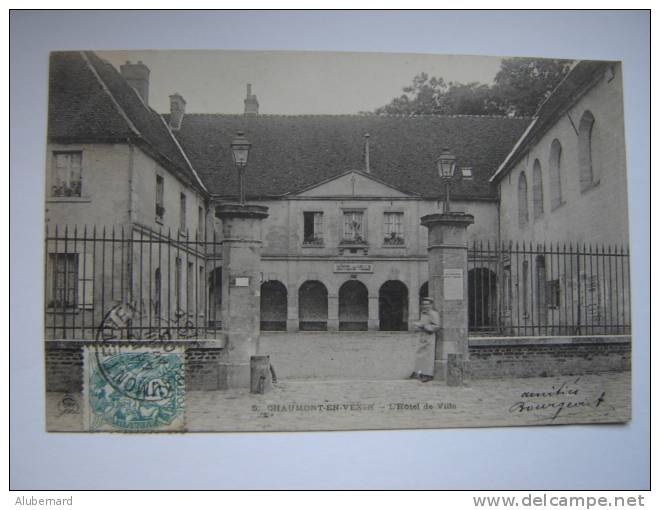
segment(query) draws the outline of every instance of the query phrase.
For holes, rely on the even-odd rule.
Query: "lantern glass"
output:
[[[447,179],[451,178],[454,175],[456,158],[449,151],[446,147],[439,158],[437,163],[439,176],[442,178]]]
[[[242,132],[238,132],[236,138],[232,141],[231,146],[234,161],[236,166],[240,167],[244,167],[247,165],[249,152],[251,145],[244,136]]]

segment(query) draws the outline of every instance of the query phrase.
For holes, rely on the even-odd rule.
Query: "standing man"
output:
[[[416,330],[420,332],[419,337],[419,346],[416,352],[416,358],[414,370],[410,377],[412,379],[418,379],[423,382],[427,382],[433,379],[435,356],[436,332],[440,327],[440,316],[438,311],[434,309],[432,298],[423,298],[421,304],[421,313],[420,320],[414,323]]]

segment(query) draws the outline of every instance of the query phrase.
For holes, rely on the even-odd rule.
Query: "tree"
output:
[[[534,59],[522,58],[509,58],[502,61],[500,70],[495,77],[493,90],[500,104],[509,112],[522,116],[530,116],[534,114],[539,106],[566,75],[570,67],[571,60]]]
[[[500,115],[509,114],[523,116],[533,115],[539,105],[568,72],[570,61],[542,59],[511,58],[503,60],[493,86],[475,82],[464,84],[456,82],[446,83],[442,77],[429,77],[427,73],[422,72],[413,78],[412,84],[403,88],[403,94],[386,105],[375,110],[375,114],[401,114],[412,115],[429,114]]]

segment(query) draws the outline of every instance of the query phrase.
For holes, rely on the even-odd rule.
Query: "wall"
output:
[[[262,333],[260,340],[260,354],[269,355],[279,380],[296,379],[337,380],[394,380],[407,378],[412,371],[418,340],[415,333],[374,332],[364,333],[315,333],[309,332],[293,335],[282,333]],[[630,370],[631,336],[474,338],[469,339],[471,377],[475,379],[509,377],[544,377]],[[46,342],[46,391],[79,393],[82,388],[82,342]],[[186,349],[186,390],[214,390],[218,388],[218,364],[222,356],[221,344],[208,344]]]
[[[208,217],[208,207],[200,193],[165,169],[149,156],[140,150],[136,148],[134,160],[134,171],[133,198],[134,220],[140,224],[156,230],[171,231],[173,237],[185,240],[185,230],[180,232],[180,194],[184,193],[186,197],[186,220],[185,225],[191,241],[199,230],[198,209],[201,205],[203,210],[204,220],[203,230],[207,230],[206,225],[212,224],[212,219]],[[156,217],[155,211],[156,197],[156,175],[163,177],[164,183],[164,202],[165,212],[162,219]],[[208,231],[209,236],[212,236],[212,232]]]
[[[470,351],[470,368],[473,378],[527,377],[544,377],[548,376],[582,374],[630,370],[631,356],[630,336],[584,337],[552,337],[485,339],[471,339],[469,343]]]
[[[441,212],[442,202],[392,198],[388,199],[375,198],[371,199],[339,197],[322,199],[312,197],[307,199],[297,199],[262,201],[261,204],[269,207],[269,217],[263,222],[263,256],[285,255],[292,256],[339,256],[338,248],[343,232],[343,209],[364,209],[369,256],[380,257],[427,256],[427,231],[420,223],[421,216]],[[456,201],[451,204],[453,210],[467,212],[475,216],[475,223],[468,230],[468,241],[488,241],[495,242],[497,238],[497,203],[493,201]],[[305,211],[323,211],[323,235],[324,241],[322,246],[303,246],[303,215]],[[404,216],[404,232],[405,244],[401,246],[386,246],[383,241],[384,235],[384,212],[402,212]]]
[[[588,243],[628,245],[626,160],[624,134],[621,66],[617,63],[614,67],[614,76],[609,82],[604,75],[596,85],[580,98],[531,148],[527,156],[523,157],[500,183],[501,203],[501,231],[503,241]],[[581,191],[578,158],[578,138],[573,125],[577,128],[585,110],[591,111],[595,119],[592,142],[593,165],[595,178],[600,180],[597,185],[585,191]],[[563,204],[552,211],[550,195],[549,164],[551,142],[556,138],[562,145],[561,170],[561,184]],[[542,170],[544,216],[534,221],[533,204],[533,166],[535,159],[539,160]],[[518,178],[523,170],[526,174],[528,189],[529,223],[520,229],[518,215]]]
[[[128,200],[129,192],[129,168],[131,156],[129,146],[125,144],[48,144],[47,151],[46,186],[46,223],[54,232],[54,226],[58,225],[61,234],[63,225],[95,225],[99,230],[104,226],[128,224],[130,209]],[[54,151],[82,151],[82,180],[81,197],[51,197],[51,188],[53,183]]]
[[[379,329],[379,288],[390,279],[403,282],[408,290],[408,324],[419,317],[419,290],[428,279],[427,256],[427,229],[419,224],[422,216],[441,211],[441,202],[404,198],[386,198],[310,197],[303,199],[274,200],[261,202],[269,208],[269,216],[262,225],[263,247],[262,251],[263,281],[276,280],[286,285],[288,305],[288,330],[298,330],[298,289],[307,280],[322,281],[328,292],[328,328],[332,330],[338,328],[339,288],[348,280],[355,279],[365,284],[369,295],[368,328],[374,330]],[[491,201],[452,202],[452,210],[463,210],[475,215],[475,223],[468,230],[468,242],[479,241],[495,243],[497,230],[497,204]],[[340,243],[343,232],[342,209],[364,209],[366,227],[367,253],[340,254]],[[304,211],[323,211],[323,244],[319,246],[303,246],[303,215]],[[404,246],[384,246],[384,212],[404,213]],[[372,264],[372,272],[335,272],[335,264],[344,262]]]

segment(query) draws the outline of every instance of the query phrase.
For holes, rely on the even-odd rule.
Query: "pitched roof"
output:
[[[539,107],[534,116],[534,121],[516,143],[489,180],[496,181],[503,177],[524,155],[531,145],[537,142],[541,137],[571,105],[575,103],[584,92],[592,87],[613,62],[609,61],[589,61],[585,60],[577,63],[549,96]]]
[[[529,123],[531,119],[483,116],[417,116],[339,115],[265,115],[255,116],[212,114],[186,114],[180,129],[175,133],[188,157],[211,193],[225,197],[236,196],[237,177],[231,154],[230,144],[237,131],[242,130],[252,145],[246,175],[246,196],[274,197],[297,192],[351,170],[364,170],[364,133],[370,133],[370,171],[374,177],[400,190],[425,197],[440,197],[445,189],[437,176],[436,160],[447,146],[457,158],[458,167],[473,167],[473,180],[456,178],[452,188],[452,197],[496,199],[495,188],[487,181]]]
[[[66,143],[75,142],[133,142],[138,144],[160,162],[199,189],[205,188],[161,116],[145,104],[114,67],[91,52],[52,52],[50,59],[48,141]]]

